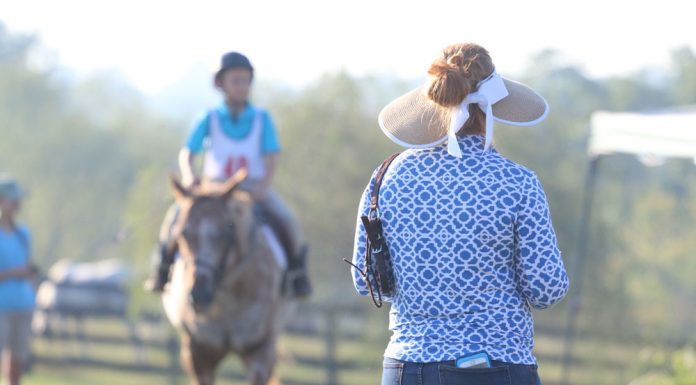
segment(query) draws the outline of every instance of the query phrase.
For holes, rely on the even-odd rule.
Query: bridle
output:
[[[238,239],[235,222],[231,222],[225,229],[226,235],[222,257],[215,263],[211,263],[206,260],[190,255],[183,259],[184,263],[189,267],[192,261],[196,271],[209,272],[212,279],[212,289],[215,293],[224,279],[228,285],[234,284],[241,277],[250,261],[253,260],[251,250],[243,250]],[[238,259],[237,265],[230,276],[225,277],[231,252],[233,247]],[[257,229],[254,225],[249,233],[249,245],[252,245],[255,238]],[[176,245],[182,236],[179,231],[170,241],[172,245]]]

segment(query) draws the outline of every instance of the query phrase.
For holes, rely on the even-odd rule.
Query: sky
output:
[[[196,67],[206,66],[212,72],[222,53],[234,49],[250,57],[260,78],[297,86],[310,82],[326,72],[344,70],[356,75],[387,74],[410,79],[424,77],[430,63],[445,45],[460,42],[475,42],[489,49],[499,72],[513,75],[533,66],[529,57],[545,49],[557,49],[592,76],[599,77],[632,73],[646,67],[667,68],[671,49],[687,46],[696,51],[696,37],[691,0],[632,1],[616,0],[591,0],[575,1],[551,0],[448,1],[438,0],[419,1],[365,0],[337,1],[285,0],[274,1],[252,0],[231,1],[129,0],[109,1],[101,0],[0,0],[0,19],[12,32],[36,34],[49,54],[43,56],[79,75],[87,75],[96,71],[116,70],[144,93],[154,94],[174,83]]]

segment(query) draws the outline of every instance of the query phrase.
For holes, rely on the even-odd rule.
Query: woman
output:
[[[558,248],[544,191],[533,172],[503,157],[492,146],[493,120],[512,125],[532,125],[544,119],[548,110],[547,102],[530,88],[498,76],[487,50],[475,44],[458,44],[446,48],[441,56],[432,63],[427,84],[398,98],[383,109],[379,117],[380,127],[391,140],[407,148],[388,168],[381,186],[379,200],[384,237],[391,252],[396,290],[391,299],[390,329],[393,333],[384,355],[382,385],[540,384],[533,349],[533,325],[531,308],[544,309],[561,300],[568,290],[568,279]],[[359,269],[364,269],[365,229],[358,219],[353,260]],[[371,190],[375,180],[374,174],[362,197],[359,217],[369,212]],[[354,284],[361,295],[369,294],[358,270],[353,268]]]
[[[9,385],[18,385],[30,352],[30,345],[32,314],[35,306],[35,295],[32,280],[36,274],[36,270],[30,261],[30,236],[27,228],[23,226],[18,226],[15,219],[20,207],[20,202],[23,194],[16,181],[8,177],[0,176],[0,355],[4,360],[5,375]]]

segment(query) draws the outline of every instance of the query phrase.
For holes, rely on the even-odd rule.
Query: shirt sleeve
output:
[[[365,271],[366,234],[364,226],[361,220],[361,216],[368,214],[371,200],[371,191],[376,179],[377,170],[375,170],[361,197],[357,214],[357,216],[352,263],[362,271]],[[351,267],[351,271],[354,287],[360,295],[368,295],[369,291],[367,285],[359,271],[355,267]]]
[[[568,278],[557,243],[556,235],[552,223],[547,198],[537,177],[533,175],[527,192],[523,195],[515,225],[515,266],[518,290],[531,307],[539,309],[548,308],[561,300],[567,293],[569,286]]]
[[[198,119],[196,124],[194,125],[189,133],[185,146],[191,153],[197,154],[203,151],[205,138],[208,136],[209,126],[209,113],[206,113]]]
[[[276,127],[274,122],[272,118],[268,112],[264,110],[263,115],[262,145],[262,153],[266,155],[278,153],[281,149],[277,135]]]

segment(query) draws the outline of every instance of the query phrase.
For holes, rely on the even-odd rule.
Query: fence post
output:
[[[170,383],[173,385],[178,385],[179,369],[179,344],[176,335],[170,335],[166,346],[169,357],[169,363]]]
[[[134,348],[134,360],[135,364],[143,365],[145,362],[145,350],[142,338],[141,339],[140,334],[136,325],[131,319],[123,317],[125,321],[127,326],[130,340]],[[142,318],[139,323],[142,324]]]
[[[338,335],[337,325],[336,310],[334,306],[329,306],[325,308],[326,328],[326,359],[327,381],[327,385],[338,385],[338,378],[337,351],[337,333]]]

